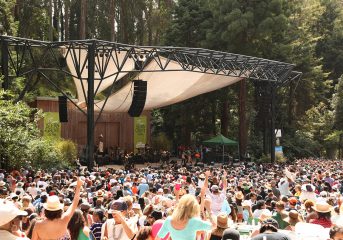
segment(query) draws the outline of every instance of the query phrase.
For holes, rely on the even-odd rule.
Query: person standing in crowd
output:
[[[93,213],[93,223],[90,228],[91,232],[95,239],[96,240],[101,240],[101,230],[103,225],[104,219],[104,212],[100,209],[95,209]]]
[[[157,235],[157,240],[166,237],[169,232],[171,239],[184,240],[195,240],[197,232],[202,231],[210,231],[211,229],[216,227],[215,221],[210,222],[201,220],[200,217],[200,206],[195,197],[191,195],[187,194],[182,196],[177,205],[171,217],[169,217],[166,219]]]
[[[324,202],[317,202],[314,206],[313,208],[316,212],[318,217],[316,219],[310,220],[310,223],[315,224],[317,224],[322,226],[325,228],[331,228],[332,224],[331,219],[331,212],[332,208],[328,203]]]
[[[147,183],[146,179],[143,178],[138,186],[138,189],[139,197],[143,197],[142,196],[145,192],[149,190],[149,185]]]
[[[68,228],[71,240],[89,240],[90,230],[85,224],[85,223],[82,211],[78,209],[74,212],[74,213],[71,219],[68,224]]]
[[[343,226],[334,226],[334,227],[330,229],[330,233],[329,234],[330,236],[330,240],[343,240]]]
[[[21,217],[26,216],[27,212],[19,210],[12,202],[2,199],[0,199],[0,239],[3,240],[29,240],[25,235],[22,231],[21,233],[20,225]]]
[[[82,180],[78,177],[74,198],[72,204],[64,214],[63,211],[63,204],[61,204],[57,196],[52,196],[48,198],[47,202],[43,205],[44,209],[44,212],[46,219],[42,221],[36,223],[33,233],[32,240],[47,239],[58,239],[64,237],[67,233],[67,228],[68,224],[74,213],[78,205],[80,197],[80,191],[83,184]]]
[[[261,223],[261,227],[259,230],[259,234],[255,235],[257,236],[252,236],[251,240],[266,240],[264,239],[271,240],[291,240],[291,238],[283,233],[277,231],[279,227],[276,220],[270,218],[266,220]]]
[[[212,185],[211,187],[211,191],[208,190],[208,179],[210,175],[211,177],[211,173],[210,171],[206,171],[205,174],[206,178],[205,179],[204,187],[206,190],[206,196],[208,196],[211,200],[212,204],[211,205],[211,210],[213,214],[217,216],[222,210],[223,204],[226,199],[227,181],[227,174],[225,170],[224,169],[223,174],[222,181],[223,187],[222,191],[220,191],[218,185]]]
[[[113,218],[109,219],[104,223],[105,225],[102,232],[102,236],[109,240],[130,240],[134,238],[135,234],[138,230],[137,226],[138,218],[135,216],[130,218],[127,211],[128,207],[127,203],[123,200],[119,199],[114,201],[111,205],[111,207],[108,213],[111,214]]]

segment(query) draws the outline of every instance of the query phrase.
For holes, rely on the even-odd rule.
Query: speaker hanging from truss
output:
[[[147,81],[139,80],[133,80],[134,88],[133,96],[131,105],[128,111],[128,114],[132,117],[136,117],[140,116],[144,108],[146,100],[147,92]]]

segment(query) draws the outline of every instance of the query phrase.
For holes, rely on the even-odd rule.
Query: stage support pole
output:
[[[94,41],[89,45],[88,46],[88,76],[87,83],[88,81],[87,102],[87,156],[88,170],[91,171],[93,170],[94,160],[94,80],[95,60],[96,42]]]
[[[271,158],[271,162],[274,163],[275,161],[275,144],[276,139],[275,132],[275,87],[273,83],[271,83],[271,96],[270,109],[271,107],[270,116],[271,117],[270,120],[271,121],[270,128],[270,144],[271,148],[270,152]]]
[[[9,88],[9,80],[8,63],[8,42],[3,38],[1,38],[1,61],[2,69],[3,81],[2,86],[4,90],[8,90]]]
[[[244,159],[246,154],[247,140],[247,135],[246,116],[246,79],[244,78],[240,81],[239,102],[239,160],[240,160]]]

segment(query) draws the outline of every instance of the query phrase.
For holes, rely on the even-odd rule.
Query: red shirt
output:
[[[332,224],[331,220],[323,218],[319,218],[321,219],[315,219],[311,221],[310,222],[310,223],[315,224],[321,225],[322,226],[325,228],[331,228]]]

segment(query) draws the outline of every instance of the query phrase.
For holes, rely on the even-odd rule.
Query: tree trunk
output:
[[[87,8],[87,1],[85,0],[81,0],[80,15],[80,27],[79,38],[81,39],[85,39],[86,37],[86,24]]]
[[[152,28],[152,17],[153,5],[153,1],[151,0],[149,0],[149,4],[147,12],[147,20],[148,36],[148,45],[151,46],[152,44],[152,37],[153,33]]]
[[[48,0],[48,5],[49,21],[49,40],[52,41],[54,40],[53,35],[53,28],[54,30],[53,23],[53,16],[52,12],[53,8],[53,4],[52,0]]]
[[[61,1],[62,0],[58,0],[60,15],[59,21],[60,25],[60,37],[61,41],[64,41],[65,37],[64,39],[64,29],[65,31],[64,24],[64,20],[63,9],[63,5]]]
[[[53,26],[55,30],[56,34],[53,34],[53,39],[54,41],[58,41],[60,38],[59,33],[60,35],[60,26],[59,22],[60,16],[59,5],[60,0],[54,0],[53,3],[54,14],[53,15]]]
[[[115,0],[110,0],[110,11],[109,13],[110,27],[111,32],[110,39],[113,43],[115,40],[115,4],[116,4]]]
[[[70,36],[70,30],[69,26],[70,18],[70,0],[65,0],[65,10],[64,27],[64,37],[65,35],[64,39],[66,40],[69,40]]]

